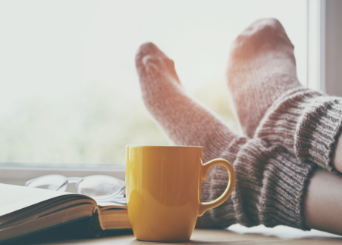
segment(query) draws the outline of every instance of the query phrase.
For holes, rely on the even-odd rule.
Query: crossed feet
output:
[[[249,138],[253,138],[257,128],[269,107],[282,95],[291,90],[304,89],[297,79],[296,70],[296,63],[294,55],[294,47],[280,22],[275,19],[262,19],[255,22],[246,29],[232,42],[226,76],[230,94],[237,113],[238,119],[245,135]],[[138,72],[144,103],[149,111],[166,133],[171,141],[177,145],[199,145],[203,147],[204,162],[221,156],[231,141],[239,137],[214,113],[208,109],[203,107],[190,97],[184,89],[176,72],[173,60],[169,59],[154,43],[146,43],[140,46],[136,56],[136,67]],[[341,154],[335,154],[334,165],[337,170],[342,171],[342,144],[338,142],[336,152],[341,152]],[[296,137],[289,133],[283,132],[286,137]],[[288,142],[294,142],[294,139],[289,139]]]

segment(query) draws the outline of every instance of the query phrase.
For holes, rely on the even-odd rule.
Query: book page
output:
[[[54,191],[35,188],[32,188],[21,186],[2,184],[0,184],[0,216],[1,216],[29,206],[58,196],[67,195],[71,193]]]
[[[107,201],[97,201],[97,205],[103,209],[112,209],[110,208],[119,209],[127,209],[127,205],[126,205],[119,203]]]

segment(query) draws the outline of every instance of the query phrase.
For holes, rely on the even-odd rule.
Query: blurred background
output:
[[[161,132],[144,107],[141,97],[139,84],[135,69],[134,56],[140,44],[151,40],[175,61],[176,69],[184,86],[191,95],[220,115],[232,129],[238,131],[238,127],[231,109],[225,81],[225,72],[230,43],[246,27],[259,18],[272,17],[280,20],[294,45],[299,80],[304,84],[320,89],[321,83],[314,80],[323,74],[314,67],[320,67],[319,58],[321,53],[316,51],[319,41],[308,46],[308,37],[320,36],[320,26],[309,31],[308,22],[320,17],[320,5],[312,5],[318,15],[308,16],[308,0],[218,0],[214,1],[204,0],[154,0],[100,1],[96,0],[60,1],[0,1],[0,29],[1,33],[0,50],[0,163],[7,165],[48,166],[92,166],[125,165],[125,145],[130,144],[161,145],[169,144],[165,135]],[[317,73],[310,83],[308,69],[309,65]],[[312,58],[308,53],[312,48],[317,57]]]

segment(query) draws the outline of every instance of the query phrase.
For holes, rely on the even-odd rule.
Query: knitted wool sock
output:
[[[141,46],[136,57],[136,64],[140,81],[142,93],[145,105],[160,126],[174,143],[178,145],[198,145],[203,147],[204,161],[219,157],[226,159],[232,163],[236,172],[236,185],[231,197],[222,205],[217,208],[210,210],[198,219],[197,227],[227,227],[232,224],[238,223],[248,226],[262,224],[271,227],[281,224],[303,229],[308,229],[305,224],[303,207],[304,205],[305,191],[314,166],[307,164],[300,164],[295,156],[284,147],[280,145],[271,145],[267,142],[256,138],[250,140],[244,137],[238,137],[217,117],[188,96],[181,85],[174,68],[173,61],[166,57],[154,44],[148,43]],[[201,200],[206,201],[211,200],[222,194],[227,185],[227,173],[222,167],[218,166],[211,169],[206,182],[202,183],[202,193]]]
[[[330,97],[322,93],[305,88],[299,84],[296,74],[296,65],[293,51],[293,47],[280,22],[274,19],[262,19],[254,23],[239,35],[233,43],[227,72],[228,86],[230,90],[240,123],[247,136],[260,138],[268,141],[273,144],[281,144],[285,146],[303,162],[313,162],[329,171],[333,170],[333,159],[338,138],[342,129],[342,98]]]
[[[296,63],[293,51],[294,47],[287,36],[283,27],[279,21],[275,19],[262,19],[253,23],[240,34],[232,44],[228,65],[227,74],[228,85],[241,126],[244,132],[248,137],[252,138],[258,125],[268,108],[272,105],[275,100],[285,92],[296,87],[301,87],[296,74]]]
[[[180,145],[184,145],[203,146],[203,161],[219,157],[224,149],[236,136],[224,123],[223,121],[209,110],[200,105],[196,101],[186,94],[186,92],[180,82],[175,70],[173,61],[169,58],[152,43],[148,43],[141,45],[136,56],[136,66],[138,73],[144,102],[147,108],[159,125],[166,133],[173,144]]]

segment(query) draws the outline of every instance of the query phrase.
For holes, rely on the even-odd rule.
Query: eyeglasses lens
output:
[[[29,187],[45,189],[60,191],[65,191],[67,186],[67,178],[61,175],[47,175],[45,176],[39,177],[26,182],[25,186]]]
[[[125,184],[125,182],[119,179],[117,179],[113,177],[101,175],[96,175],[92,176],[86,177],[77,185],[77,189],[78,193],[90,196],[94,198],[104,198],[112,196],[115,194],[121,194],[117,192],[119,192]]]

